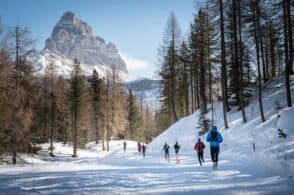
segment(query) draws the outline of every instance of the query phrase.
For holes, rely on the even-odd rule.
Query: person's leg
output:
[[[202,166],[201,157],[201,152],[198,152],[198,158],[200,165],[201,166]]]
[[[212,154],[213,162],[213,167],[216,168],[217,164],[217,148],[216,147],[212,147],[211,149],[212,153],[211,151]]]
[[[211,159],[213,163],[214,161],[214,148],[212,146],[210,149]]]
[[[217,167],[218,162],[219,148],[218,146],[215,150],[215,154],[216,158],[215,157],[216,165]]]
[[[204,151],[200,152],[200,161],[204,162],[203,156],[203,152]]]

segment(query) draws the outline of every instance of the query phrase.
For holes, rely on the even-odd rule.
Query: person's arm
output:
[[[221,143],[223,142],[223,138],[221,134],[219,133],[218,132],[219,137],[218,135],[218,142]]]
[[[210,142],[211,140],[211,133],[209,132],[206,139],[206,142]]]
[[[203,149],[205,149],[206,145],[203,143],[202,142],[203,146]]]
[[[195,149],[197,152],[198,147],[198,143],[196,143],[194,147],[194,151]]]

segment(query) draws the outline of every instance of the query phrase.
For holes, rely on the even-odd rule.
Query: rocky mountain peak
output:
[[[77,18],[75,14],[72,12],[69,11],[65,12],[62,16],[60,20],[60,22],[72,22],[70,23],[75,24],[77,22]]]
[[[68,11],[63,14],[60,19],[54,27],[52,32],[51,37],[46,40],[44,50],[52,52],[57,55],[62,56],[69,59],[74,59],[76,58],[81,61],[81,62],[90,66],[95,66],[100,65],[104,66],[109,67],[115,66],[118,70],[126,71],[126,64],[118,53],[116,46],[112,43],[106,43],[104,39],[98,36],[94,36],[91,27],[85,22],[81,20],[72,12]]]

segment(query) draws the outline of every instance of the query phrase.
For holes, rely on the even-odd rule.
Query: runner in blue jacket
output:
[[[217,127],[215,126],[213,126],[209,132],[207,136],[206,141],[210,143],[210,147],[211,157],[213,164],[213,168],[216,168],[218,164],[218,158],[220,145],[223,141],[222,135],[217,131]]]

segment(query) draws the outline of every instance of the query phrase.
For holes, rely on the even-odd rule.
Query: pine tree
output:
[[[175,123],[178,119],[175,96],[177,85],[177,73],[176,73],[179,62],[179,57],[178,52],[180,44],[180,29],[175,16],[172,12],[168,20],[167,26],[165,32],[165,36],[163,41],[163,45],[161,49],[160,54],[162,58],[162,69],[160,73],[162,80],[163,91],[162,92],[162,96],[166,96],[163,101],[167,101],[168,108],[170,116]]]
[[[56,116],[56,100],[55,85],[55,67],[53,63],[50,63],[47,67],[47,72],[49,79],[49,83],[50,87],[49,92],[49,96],[48,98],[50,102],[49,116],[50,120],[50,156],[54,157],[53,151],[54,149],[53,144],[54,136],[54,132]]]
[[[291,91],[290,86],[290,80],[289,76],[292,71],[293,61],[293,54],[294,56],[293,49],[292,31],[292,27],[291,22],[292,24],[291,17],[290,4],[290,0],[284,0],[283,3],[283,12],[284,30],[284,34],[285,60],[285,81],[286,91],[287,103],[288,107],[292,107]]]
[[[84,104],[85,84],[85,79],[81,72],[80,63],[76,58],[74,61],[73,68],[69,82],[69,87],[67,91],[67,95],[70,106],[72,123],[73,139],[73,153],[72,157],[77,157],[78,134],[79,132],[79,123],[81,122],[82,114],[84,108]]]
[[[8,33],[8,46],[15,60],[13,70],[12,78],[13,82],[10,89],[11,91],[10,97],[14,97],[11,103],[9,103],[14,113],[11,118],[11,121],[7,123],[10,137],[11,141],[12,163],[16,164],[17,151],[20,150],[21,142],[28,141],[24,138],[20,139],[22,135],[29,131],[29,127],[31,122],[31,107],[26,105],[32,101],[28,98],[30,94],[25,90],[30,88],[30,78],[32,74],[32,68],[22,57],[27,51],[31,49],[34,41],[30,37],[30,33],[27,28],[23,28],[18,25],[15,27],[10,29]]]
[[[225,41],[224,20],[224,16],[223,11],[224,10],[223,5],[223,0],[219,0],[219,4],[220,22],[221,40],[221,77],[222,87],[223,105],[223,111],[224,125],[226,130],[229,126],[228,125],[227,118],[226,114],[228,110],[227,87],[227,68],[226,57],[226,53],[225,46],[226,48]]]
[[[92,118],[94,125],[93,124],[95,131],[95,138],[96,144],[98,144],[99,137],[99,122],[101,119],[101,101],[102,81],[99,77],[98,72],[94,69],[91,80],[90,79],[90,84],[89,88],[90,92],[92,109]]]
[[[132,90],[129,89],[128,107],[128,118],[127,116],[128,122],[128,131],[131,139],[133,140],[139,136],[135,135],[137,134],[140,127],[138,126],[140,126],[139,122],[140,122],[138,109],[137,109],[135,97],[133,94]]]
[[[185,42],[183,40],[180,51],[180,55],[179,55],[181,63],[180,64],[180,68],[179,72],[181,77],[181,81],[182,81],[179,85],[179,89],[183,90],[182,91],[182,93],[180,93],[179,97],[182,97],[184,102],[185,108],[185,114],[186,116],[189,115],[189,73],[188,69],[189,59],[189,51],[187,46]]]
[[[258,75],[258,88],[259,104],[261,120],[263,122],[265,122],[265,119],[263,110],[262,95],[262,89],[260,63],[260,36],[261,38],[260,31],[260,15],[259,0],[252,0],[252,6],[253,22],[253,26],[255,45],[256,52],[256,56]]]
[[[105,113],[106,117],[106,126],[105,124],[106,132],[106,150],[109,151],[110,149],[109,145],[110,137],[110,127],[111,129],[110,124],[110,104],[109,106],[110,102],[110,82],[108,76],[106,79],[105,95],[106,95],[105,101],[106,109],[105,108],[106,114]]]

